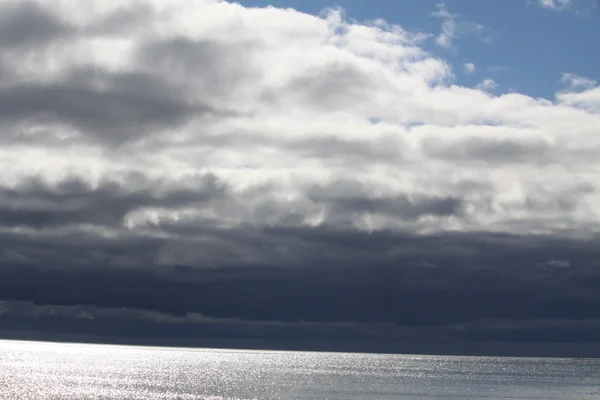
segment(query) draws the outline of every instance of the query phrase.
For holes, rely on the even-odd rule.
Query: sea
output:
[[[395,399],[545,399],[600,400],[600,359],[520,358],[474,357],[308,352],[200,349],[9,341],[0,341],[0,400],[130,399],[233,400],[268,399],[365,399],[372,400]]]

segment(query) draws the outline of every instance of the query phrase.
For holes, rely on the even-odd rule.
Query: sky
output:
[[[0,0],[0,337],[106,341],[153,344],[463,354],[600,355],[600,55],[600,9],[594,0],[399,1],[361,2],[284,1],[231,3],[213,0],[134,1]]]

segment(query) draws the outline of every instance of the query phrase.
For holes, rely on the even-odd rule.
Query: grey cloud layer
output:
[[[164,190],[155,184],[151,186],[138,177],[135,181],[138,187],[128,187],[118,182],[104,182],[96,187],[90,187],[87,182],[77,178],[61,181],[55,187],[39,180],[33,180],[15,188],[0,190],[0,212],[4,227],[24,227],[41,228],[68,226],[74,224],[90,224],[120,227],[128,213],[137,209],[146,207],[173,208],[189,205],[198,205],[224,196],[226,188],[222,186],[212,174],[198,178],[193,188],[178,187]]]
[[[71,31],[67,24],[62,21],[58,16],[52,15],[34,2],[20,2],[12,1],[0,3],[0,47],[11,49],[24,46],[26,47],[46,44],[50,41],[67,36]]]
[[[46,116],[62,124],[74,126],[82,133],[92,135],[91,139],[106,142],[123,142],[136,137],[150,135],[162,127],[171,127],[194,111],[200,113],[199,109],[193,110],[192,106],[178,99],[170,99],[160,87],[153,89],[154,81],[148,76],[124,76],[120,77],[111,77],[112,83],[109,88],[98,90],[84,86],[70,85],[68,81],[52,85],[42,85],[28,84],[0,89],[0,118],[15,121],[38,116]],[[87,78],[95,78],[95,73],[91,72]]]

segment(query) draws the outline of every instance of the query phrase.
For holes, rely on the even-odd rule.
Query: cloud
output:
[[[174,315],[198,313],[211,318],[237,318],[250,321],[307,321],[373,323],[392,323],[402,326],[442,325],[462,321],[474,321],[482,318],[527,319],[546,318],[571,319],[594,318],[600,299],[595,288],[599,278],[597,266],[588,264],[587,260],[600,257],[597,240],[586,243],[550,238],[484,234],[431,236],[427,237],[387,233],[358,234],[345,231],[314,229],[274,228],[261,231],[221,232],[223,236],[237,237],[237,242],[246,241],[249,248],[260,246],[271,252],[267,261],[230,259],[231,263],[212,268],[185,266],[151,267],[140,262],[129,266],[104,262],[118,254],[145,260],[162,251],[167,242],[159,238],[113,243],[107,240],[93,248],[85,245],[86,238],[72,238],[73,246],[62,242],[30,248],[3,240],[4,248],[31,258],[54,248],[63,252],[62,264],[42,267],[14,262],[2,269],[0,286],[5,300],[30,301],[36,304],[73,306],[84,305],[106,308],[146,309]],[[214,239],[209,243],[195,242],[196,250],[209,251],[223,245]],[[565,264],[561,260],[569,259],[570,268],[556,268]],[[244,244],[239,242],[233,250],[238,251]],[[422,266],[424,262],[438,267]],[[209,230],[198,230],[206,235]],[[80,263],[85,256],[87,264]]]
[[[475,87],[478,89],[484,91],[494,91],[498,86],[498,85],[494,80],[490,78],[487,78],[483,80]]]
[[[455,86],[449,64],[419,48],[420,39],[398,26],[368,25],[346,22],[336,10],[320,18],[289,10],[245,8],[239,5],[207,1],[196,5],[182,0],[165,10],[148,1],[138,14],[131,4],[97,6],[94,12],[67,1],[58,9],[41,0],[30,7],[65,29],[58,44],[43,38],[3,53],[0,91],[2,136],[0,163],[4,172],[0,182],[6,234],[29,228],[32,237],[52,229],[102,233],[110,228],[114,235],[137,235],[153,220],[160,234],[189,230],[195,224],[212,224],[220,228],[287,226],[303,227],[338,226],[359,231],[406,230],[414,232],[468,231],[489,228],[514,234],[518,222],[551,233],[597,224],[596,175],[578,173],[585,163],[593,163],[594,131],[599,119],[592,106],[594,88],[558,94],[556,103],[519,94],[491,95],[496,83],[485,79],[477,89]],[[543,193],[549,205],[574,185],[593,187],[568,213],[541,214],[527,205]],[[214,201],[203,201],[205,176],[211,176],[216,188]],[[534,166],[532,176],[519,173],[524,162]],[[567,169],[546,169],[559,164],[572,166]],[[124,19],[134,21],[129,25],[113,23]],[[571,84],[582,79],[565,75]],[[481,169],[472,169],[473,164],[486,163]]]
[[[455,48],[453,41],[462,37],[470,35],[477,36],[481,42],[488,44],[490,43],[492,39],[489,30],[483,25],[471,21],[465,20],[457,14],[452,13],[451,14],[445,2],[441,2],[436,5],[436,11],[432,12],[431,15],[442,20],[441,32],[435,39],[437,45],[444,48],[449,49]]]
[[[558,12],[569,11],[580,17],[588,17],[598,6],[597,0],[527,0],[527,4],[534,4],[542,8],[549,10]]]
[[[168,187],[161,190],[160,182],[145,182],[143,177],[136,176],[133,184],[116,181],[101,182],[93,187],[87,182],[78,177],[62,180],[51,186],[45,182],[35,179],[24,183],[14,188],[0,188],[0,212],[4,227],[20,227],[43,228],[81,224],[92,224],[98,226],[120,227],[131,212],[136,210],[150,207],[168,209],[193,205],[198,206],[214,199],[223,198],[225,189],[212,174],[196,177],[193,187],[175,186],[172,181],[162,185]]]
[[[452,45],[452,40],[457,36],[456,27],[455,16],[449,12],[447,7],[445,3],[439,3],[436,8],[438,9],[431,15],[443,19],[442,28],[442,32],[437,36],[436,41],[437,45],[443,47],[448,48]]]
[[[537,2],[540,7],[544,8],[558,11],[567,9],[572,6],[572,0],[538,0]]]
[[[589,318],[598,299],[587,286],[596,283],[600,225],[597,88],[575,75],[565,76],[567,87],[550,100],[515,93],[496,95],[491,79],[474,88],[457,85],[449,62],[424,50],[424,36],[381,21],[367,24],[346,20],[340,10],[332,10],[319,17],[279,8],[247,8],[238,4],[209,0],[111,2],[45,1],[22,3],[2,0],[0,25],[0,265],[3,299],[49,306],[145,309],[165,314],[197,313],[207,317],[251,320],[389,323],[398,325],[441,324],[484,318]],[[516,287],[531,308],[526,310],[512,303],[499,307]],[[568,260],[572,268],[547,268],[548,260]],[[13,21],[29,21],[36,27],[26,31]],[[445,6],[438,7],[439,16],[453,20]],[[565,278],[570,284],[555,292]],[[464,32],[458,28],[449,43]],[[413,311],[402,304],[418,304]]]
[[[465,72],[469,74],[473,73],[476,69],[476,68],[475,64],[471,63],[465,63],[464,66]]]
[[[43,116],[49,121],[55,121],[64,128],[68,127],[75,130],[77,136],[88,135],[91,139],[110,143],[133,140],[139,135],[150,132],[159,132],[161,128],[170,127],[184,121],[186,117],[193,113],[197,115],[211,111],[209,107],[189,104],[183,99],[179,99],[147,75],[134,73],[121,75],[90,71],[75,71],[74,76],[54,83],[25,83],[5,86],[0,91],[0,121],[13,124],[28,118]],[[102,88],[90,87],[95,83]]]
[[[591,113],[600,114],[600,87],[596,87],[584,91],[575,93],[571,92],[567,92],[559,93],[557,96],[558,101],[563,104],[574,107],[580,108],[586,110]]]
[[[594,343],[600,327],[600,321],[593,319],[577,321],[557,319],[525,320],[516,323],[512,320],[490,319],[443,326],[408,327],[384,323],[372,324],[328,322],[247,321],[235,318],[210,318],[197,313],[175,316],[151,310],[123,309],[117,310],[108,308],[84,306],[40,306],[30,302],[0,301],[0,325],[9,320],[15,330],[0,332],[5,337],[36,340],[51,338],[57,340],[139,344],[170,345],[204,347],[251,348],[340,351],[395,352],[406,354],[459,354],[504,355],[588,356],[599,353]],[[128,329],[121,329],[125,323]]]
[[[587,110],[588,112],[595,113],[600,113],[600,88],[595,80],[569,73],[565,73],[563,76],[562,81],[566,88],[555,96],[559,102],[563,104]]]
[[[590,78],[579,76],[575,74],[569,73],[564,73],[561,81],[567,88],[572,90],[583,89],[590,89],[596,86],[597,81]]]
[[[0,6],[0,48],[8,50],[20,47],[40,46],[59,39],[67,37],[75,33],[59,16],[50,14],[42,7],[34,2],[29,2],[4,1]]]
[[[571,263],[569,261],[559,260],[549,260],[546,265],[553,267],[560,268],[566,268],[571,267]]]

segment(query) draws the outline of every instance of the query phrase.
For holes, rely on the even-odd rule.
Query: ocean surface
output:
[[[466,357],[297,352],[135,347],[126,346],[0,341],[0,400],[87,399],[196,399],[217,400],[278,399],[527,399],[600,399],[600,359],[565,359]]]

